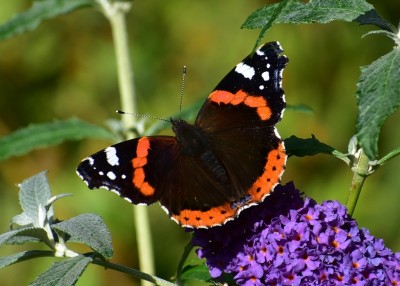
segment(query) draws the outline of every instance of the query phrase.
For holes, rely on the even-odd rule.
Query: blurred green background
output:
[[[115,110],[120,108],[113,43],[109,24],[102,14],[92,9],[83,9],[47,22],[34,31],[0,42],[0,137],[31,123],[41,123],[75,116],[96,124],[103,124],[109,118],[120,119]],[[187,107],[200,99],[204,99],[222,77],[252,50],[259,31],[241,30],[240,26],[251,12],[264,5],[265,1],[250,0],[194,1],[174,0],[168,1],[136,0],[128,17],[131,53],[140,113],[166,117],[178,111],[182,66],[187,65],[188,69],[183,106]],[[288,104],[306,104],[314,110],[313,115],[288,110],[278,128],[283,138],[291,136],[308,137],[313,134],[320,140],[344,152],[355,129],[354,125],[357,112],[354,94],[359,73],[359,66],[366,65],[391,50],[393,42],[383,36],[360,37],[373,28],[351,23],[333,23],[325,25],[278,25],[268,32],[264,41],[279,40],[291,62],[285,70],[283,83]],[[62,220],[83,213],[92,212],[102,216],[112,233],[115,252],[112,261],[136,268],[138,264],[131,205],[106,190],[90,191],[75,174],[75,168],[81,159],[111,143],[95,139],[76,142],[67,142],[55,147],[35,151],[27,155],[0,162],[0,232],[7,231],[10,219],[20,212],[16,184],[43,170],[47,170],[53,194],[70,193],[75,195],[56,203],[56,216]],[[386,245],[394,251],[400,251],[400,183],[398,179],[400,162],[398,158],[383,166],[367,180],[354,215],[360,226],[370,229],[372,234],[385,240]],[[336,199],[344,203],[352,174],[346,165],[330,156],[319,155],[307,158],[289,158],[283,182],[293,180],[298,188],[317,201]],[[157,275],[166,279],[174,275],[179,259],[190,236],[167,217],[157,204],[150,207]],[[0,270],[1,285],[25,285],[50,266],[56,259],[47,258],[19,264]],[[136,285],[138,282],[123,274],[90,265],[77,285]],[[384,125],[379,144],[381,157],[398,145],[400,141],[398,112]],[[396,25],[400,17],[400,2],[396,0],[378,1],[370,1],[381,15]],[[4,22],[15,13],[23,11],[31,5],[31,1],[0,1],[0,23]],[[0,248],[0,256],[24,250],[27,246],[15,247]]]

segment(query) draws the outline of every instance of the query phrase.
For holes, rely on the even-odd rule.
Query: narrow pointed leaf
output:
[[[4,244],[20,244],[21,240],[17,239],[13,239],[16,237],[22,237],[24,242],[29,242],[39,240],[43,241],[47,241],[47,235],[43,228],[26,227],[28,228],[22,228],[20,229],[7,232],[0,235],[0,246]]]
[[[8,239],[7,240],[4,244],[11,245],[22,245],[28,243],[37,243],[41,241],[41,240],[36,237],[26,236],[20,235],[22,236],[17,235],[19,236],[14,236]],[[46,233],[42,232],[42,237],[45,237]]]
[[[313,136],[310,138],[302,139],[304,138],[299,138],[294,135],[284,140],[286,149],[288,154],[300,157],[307,156],[312,156],[320,153],[331,154],[335,149],[319,141]]]
[[[34,286],[69,286],[75,285],[77,281],[84,271],[89,263],[93,260],[91,257],[87,257],[80,254],[79,256],[54,263],[47,271],[43,273],[39,276],[29,285]]]
[[[10,265],[27,260],[40,257],[46,257],[53,256],[55,252],[51,251],[35,250],[29,250],[31,251],[26,251],[3,257],[0,258],[0,268],[3,268]]]
[[[286,110],[290,111],[301,112],[311,114],[315,113],[314,112],[314,111],[310,106],[301,104],[295,105],[287,104],[286,106]]]
[[[289,156],[293,156],[292,155],[300,157],[307,156],[313,156],[320,153],[325,154],[329,154],[334,156],[342,160],[349,165],[349,160],[346,155],[338,151],[332,147],[326,144],[321,142],[313,136],[310,138],[302,139],[304,138],[299,138],[295,136],[288,137],[284,141],[286,150]]]
[[[22,33],[28,31],[34,30],[38,26],[45,20],[57,17],[57,16],[69,13],[79,8],[86,6],[90,6],[94,4],[94,0],[44,0],[40,1],[37,1],[33,3],[32,7],[27,10],[27,11],[16,14],[12,19],[0,26],[0,41]]]
[[[48,123],[32,125],[18,130],[4,137],[0,138],[0,160],[4,160],[13,156],[18,156],[26,154],[31,151],[40,148],[52,146],[60,143],[66,140],[79,140],[83,138],[98,138],[110,140],[115,140],[116,138],[112,133],[104,128],[90,124],[75,118],[72,118],[64,121],[56,121]]]
[[[54,204],[54,202],[62,198],[67,197],[73,196],[73,194],[61,194],[54,196],[47,201],[46,207],[47,209],[50,205]]]
[[[356,93],[357,101],[359,112],[356,125],[357,131],[356,135],[359,143],[371,161],[376,159],[378,154],[378,140],[381,128],[385,120],[397,110],[400,104],[400,48],[396,47],[394,50],[375,61],[371,65],[361,68],[361,76],[358,85],[358,89]]]
[[[388,153],[387,155],[380,159],[377,163],[377,165],[382,165],[386,163],[388,161],[400,155],[400,147],[397,148]]]

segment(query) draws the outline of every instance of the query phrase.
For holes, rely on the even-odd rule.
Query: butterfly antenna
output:
[[[125,115],[129,115],[145,118],[149,118],[163,121],[167,122],[171,122],[170,121],[163,118],[153,116],[144,114],[131,113],[122,111],[120,110],[116,110],[116,113]]]
[[[186,74],[186,66],[183,67],[182,79],[181,92],[180,97],[179,114],[179,120],[181,117],[182,107],[182,103],[184,91],[185,82]]]

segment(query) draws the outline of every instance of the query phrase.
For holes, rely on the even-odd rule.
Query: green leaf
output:
[[[20,203],[23,213],[13,218],[11,222],[22,226],[26,226],[31,225],[35,227],[43,227],[42,223],[41,223],[43,219],[42,215],[47,215],[48,220],[51,220],[53,215],[53,209],[51,206],[47,212],[45,208],[47,202],[51,197],[50,188],[46,176],[46,172],[42,172],[23,181],[19,186],[20,187],[19,196]]]
[[[373,9],[373,6],[363,0],[312,0],[305,4],[303,1],[292,0],[288,0],[273,4],[268,4],[262,8],[257,10],[251,14],[242,26],[242,28],[249,28],[251,29],[264,27],[267,22],[276,15],[274,23],[293,23],[297,24],[308,23],[326,23],[339,20],[350,22],[356,19],[360,16]],[[274,14],[279,11],[278,15]]]
[[[47,202],[46,208],[47,207],[48,207],[52,205],[56,201],[65,197],[69,197],[74,195],[72,194],[60,194],[55,196],[54,196],[50,198]]]
[[[40,228],[30,227],[25,227],[27,228],[23,228],[16,230],[10,231],[0,235],[0,246],[4,244],[20,244],[23,241],[16,239],[14,238],[16,237],[22,237],[24,242],[30,242],[35,241],[38,239],[41,241],[46,241],[48,240],[46,231],[44,229]]]
[[[39,276],[29,285],[34,286],[64,286],[75,285],[75,284],[86,268],[89,263],[93,260],[91,257],[88,257],[81,255],[63,261],[54,263],[50,268]]]
[[[31,251],[26,251],[18,253],[4,257],[0,258],[0,268],[3,268],[12,264],[35,258],[41,257],[45,257],[54,256],[54,252],[53,251],[33,250],[29,250]]]
[[[292,105],[288,104],[286,106],[286,110],[294,111],[297,112],[301,112],[311,114],[315,113],[314,112],[314,110],[309,106],[301,104],[296,105]]]
[[[370,160],[377,158],[378,152],[378,140],[381,127],[386,119],[396,111],[400,104],[400,48],[395,48],[394,50],[375,61],[371,65],[361,68],[361,76],[358,85],[358,89],[356,93],[357,101],[359,112],[356,126],[357,130],[356,135],[359,143]]]
[[[311,0],[306,3],[304,1],[292,0],[286,0],[273,4],[269,4],[257,10],[250,15],[242,26],[242,28],[254,29],[257,28],[262,28],[256,46],[257,46],[266,31],[270,29],[273,24],[282,23],[293,23],[297,24],[310,23],[326,23],[338,20],[349,22],[353,21],[362,15],[373,9],[373,6],[363,0]]]
[[[4,137],[0,138],[0,160],[4,160],[11,157],[25,154],[35,149],[42,148],[58,144],[66,140],[77,140],[88,137],[95,138],[99,138],[111,140],[115,140],[115,136],[109,131],[101,127],[87,123],[76,118],[72,118],[64,121],[56,121],[48,123],[32,125],[18,130]]]
[[[375,163],[378,165],[382,165],[384,164],[391,159],[392,159],[400,155],[400,147],[397,148],[390,152]]]
[[[300,157],[307,156],[313,156],[320,153],[333,155],[349,164],[350,162],[346,155],[336,150],[332,147],[324,143],[322,143],[313,136],[310,138],[305,139],[299,138],[294,135],[284,140],[286,150],[289,156],[293,156],[292,155]]]
[[[12,19],[0,26],[0,41],[22,33],[33,30],[41,24],[45,20],[57,17],[57,16],[69,13],[79,8],[87,6],[94,6],[94,0],[45,0],[34,2],[31,8],[24,12],[16,14]]]
[[[14,245],[22,245],[28,243],[35,243],[40,242],[40,239],[36,238],[37,237],[21,236],[14,236],[14,237],[7,239],[7,241],[3,244]]]
[[[68,241],[80,242],[85,244],[106,258],[111,258],[113,254],[113,250],[112,246],[111,235],[109,231],[103,221],[98,215],[92,214],[83,214],[56,224],[53,224],[51,227],[56,230],[60,231],[70,236]]]
[[[314,137],[305,139],[299,138],[293,135],[292,136],[284,140],[286,150],[289,156],[293,156],[292,155],[300,157],[307,156],[312,156],[320,153],[331,154],[335,149],[332,147],[320,142]]]
[[[284,12],[287,7],[291,4],[292,0],[284,0],[278,3],[277,3],[275,7],[269,11],[266,11],[266,14],[262,13],[258,14],[257,11],[250,15],[248,19],[247,20],[254,15],[256,19],[257,18],[260,19],[260,15],[265,20],[264,24],[260,26],[261,30],[253,49],[254,51],[259,46],[261,41],[264,37],[267,32],[271,28],[274,23],[279,23],[279,18]],[[242,25],[242,28],[252,28],[250,26],[246,27],[246,23]],[[266,17],[264,16],[269,15]]]
[[[183,270],[180,278],[183,280],[198,280],[202,281],[207,282],[211,280],[211,277],[208,269],[206,265],[204,264],[200,264],[202,265],[186,265]]]
[[[387,31],[394,32],[398,29],[386,20],[379,15],[375,9],[368,11],[365,14],[361,15],[355,19],[354,18],[354,22],[357,22],[362,25],[374,25],[382,29]]]

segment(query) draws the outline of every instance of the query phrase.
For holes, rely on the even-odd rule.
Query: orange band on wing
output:
[[[150,149],[150,143],[149,138],[143,137],[138,140],[136,151],[136,157],[131,161],[134,171],[132,179],[133,185],[139,190],[142,195],[147,196],[151,196],[155,193],[155,189],[146,181],[145,173],[143,168],[147,163],[148,150]]]
[[[190,210],[186,209],[181,211],[178,215],[172,215],[171,217],[176,221],[183,226],[194,227],[196,228],[201,227],[209,227],[223,224],[230,218],[234,217],[237,211],[237,210],[230,207],[230,203],[225,204],[225,205],[212,208],[208,211]]]
[[[148,155],[148,151],[150,148],[150,142],[148,138],[144,137],[143,137],[138,140],[138,141],[136,153],[138,159],[139,158],[145,157]]]
[[[172,218],[182,225],[185,226],[198,228],[199,227],[210,227],[223,224],[230,219],[232,219],[237,216],[240,211],[246,206],[258,203],[264,200],[264,199],[274,188],[279,182],[285,167],[286,157],[287,156],[285,152],[283,143],[279,143],[278,148],[269,152],[263,174],[254,182],[249,191],[249,198],[242,203],[236,202],[230,202],[218,207],[214,207],[206,211],[184,209],[177,215],[172,214]]]
[[[261,96],[256,96],[250,95],[245,92],[241,90],[238,91],[234,94],[230,92],[221,90],[216,90],[209,95],[209,99],[214,102],[219,104],[223,103],[224,104],[228,104],[237,105],[242,103],[251,108],[255,108],[261,120],[267,120],[271,117],[272,113],[270,108],[266,99]]]
[[[252,197],[252,201],[261,201],[272,191],[276,184],[278,184],[281,176],[284,171],[285,167],[286,158],[287,156],[284,149],[283,143],[280,143],[277,149],[272,150],[268,153],[267,162],[264,168],[263,174],[255,181],[250,189],[249,193]]]

